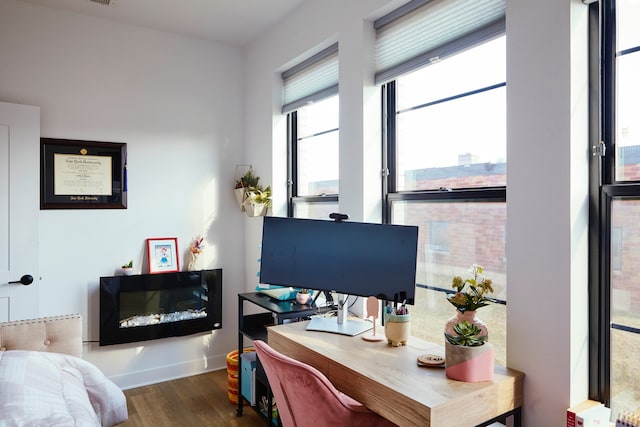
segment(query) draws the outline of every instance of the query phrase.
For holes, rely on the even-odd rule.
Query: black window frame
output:
[[[395,118],[397,114],[396,101],[396,81],[392,80],[382,86],[383,148],[383,164],[382,168],[385,172],[381,190],[383,195],[382,214],[382,223],[391,223],[392,205],[394,201],[422,201],[428,203],[437,203],[441,202],[458,203],[480,202],[485,203],[506,203],[506,186],[484,187],[407,191],[398,191],[396,184],[397,159],[396,152],[397,143],[396,138],[396,123]],[[445,293],[450,293],[452,289],[445,289],[417,282],[416,286]],[[496,303],[506,305],[507,300],[495,299]]]
[[[589,35],[590,57],[589,70],[591,82],[590,103],[590,137],[593,153],[590,169],[589,273],[589,398],[602,402],[607,406],[611,406],[611,329],[640,334],[640,329],[611,322],[611,279],[613,255],[611,245],[613,231],[611,226],[612,216],[612,205],[615,200],[640,200],[640,181],[616,181],[616,61],[619,56],[637,51],[640,47],[618,52],[616,42],[616,0],[592,1],[589,6]],[[600,156],[596,151],[596,146],[606,148]]]
[[[295,213],[295,205],[298,203],[308,203],[312,204],[321,203],[338,203],[339,198],[338,194],[303,196],[299,196],[297,186],[299,165],[298,164],[298,124],[297,109],[287,114],[287,210],[287,217],[294,217]]]

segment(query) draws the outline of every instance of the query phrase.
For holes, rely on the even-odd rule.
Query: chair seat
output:
[[[317,369],[280,353],[261,340],[255,340],[254,345],[259,361],[263,367],[273,393],[283,427],[341,427],[388,427],[396,425],[373,412],[354,399],[338,391],[328,379]]]

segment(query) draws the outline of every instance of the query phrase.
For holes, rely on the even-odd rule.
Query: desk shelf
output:
[[[266,295],[255,292],[238,294],[238,354],[241,355],[244,349],[244,338],[252,340],[258,339],[267,342],[267,327],[278,324],[282,324],[286,321],[294,321],[308,319],[309,316],[318,312],[317,307],[313,304],[302,305],[294,301],[288,300],[284,301],[272,299]],[[265,389],[268,402],[273,399],[266,377],[258,361],[258,366],[256,370],[256,391],[261,385],[264,394]],[[273,409],[270,403],[266,414],[260,410],[260,403],[256,400],[256,405],[250,407],[264,419],[266,424],[270,426],[281,426],[280,419],[272,420],[267,416]],[[244,314],[245,301],[261,308],[266,311],[256,314]],[[245,400],[239,389],[237,416],[242,415]],[[241,384],[242,369],[239,369],[239,376],[238,383]]]
[[[254,340],[258,339],[267,342],[267,326],[273,325],[274,321],[272,313],[268,312],[263,313],[246,315],[239,319],[239,332],[250,340]]]

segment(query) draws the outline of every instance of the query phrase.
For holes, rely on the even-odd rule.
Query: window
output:
[[[289,166],[288,171],[289,191],[288,216],[302,218],[329,219],[329,213],[338,211],[339,173],[339,112],[338,81],[338,47],[336,43],[282,74],[285,89],[283,113],[287,113],[288,125],[288,145]]]
[[[443,61],[398,78],[396,82],[396,191],[445,189],[495,186],[506,186],[506,89],[505,36],[496,39]]]
[[[483,265],[487,277],[493,280],[495,292],[491,295],[501,302],[481,309],[477,315],[489,325],[489,338],[495,348],[497,361],[506,365],[506,258],[505,254],[506,206],[506,63],[504,1],[473,2],[454,0],[438,2],[411,1],[409,10],[399,10],[376,22],[383,57],[394,56],[385,52],[390,33],[403,34],[402,26],[420,27],[427,22],[425,45],[410,57],[405,57],[390,65],[388,60],[381,60],[377,79],[383,83],[383,105],[385,116],[385,167],[388,171],[383,217],[385,222],[419,226],[416,303],[412,312],[412,334],[433,342],[443,342],[443,326],[456,310],[446,299],[446,293],[453,291],[451,283],[454,276],[468,277],[471,264]],[[459,26],[454,32],[452,25],[435,25],[442,20]]]
[[[600,124],[592,129],[592,141],[602,141],[607,150],[595,157],[591,175],[592,213],[591,231],[590,320],[591,329],[598,332],[591,335],[590,397],[605,402],[615,414],[637,410],[640,399],[640,390],[637,386],[640,376],[634,362],[640,347],[640,256],[638,249],[640,242],[640,226],[636,223],[640,212],[640,125],[637,118],[640,113],[640,82],[637,77],[640,72],[640,27],[636,24],[640,18],[640,4],[635,0],[602,0],[591,5],[593,27],[591,40],[595,51],[600,51],[592,65],[593,87],[600,87],[599,91],[593,93],[592,99],[599,101],[599,108],[594,108],[592,122]]]
[[[615,104],[615,114],[616,124],[615,135],[616,157],[615,169],[616,181],[640,181],[640,126],[637,119],[640,112],[640,83],[638,79],[640,72],[640,27],[636,24],[640,14],[640,3],[632,0],[616,0],[616,26],[617,30],[616,39],[615,79],[616,83]]]
[[[450,249],[449,242],[449,221],[430,221],[428,224],[428,235],[429,241],[427,250],[430,252],[435,252],[448,253]]]
[[[290,161],[292,166],[290,170],[291,196],[291,216],[299,218],[329,219],[329,214],[338,210],[337,196],[339,189],[339,130],[338,97],[337,95],[300,108],[291,114],[291,119]]]

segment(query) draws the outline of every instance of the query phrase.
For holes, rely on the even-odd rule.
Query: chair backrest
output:
[[[262,341],[256,339],[253,343],[259,360],[264,369],[274,396],[283,427],[360,426],[393,425],[370,411],[358,402],[338,391],[328,379],[319,371],[313,367],[282,354],[272,348]]]

